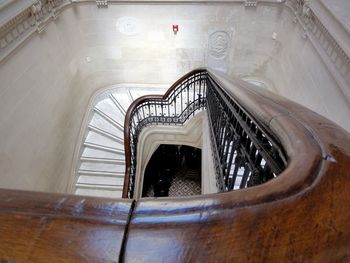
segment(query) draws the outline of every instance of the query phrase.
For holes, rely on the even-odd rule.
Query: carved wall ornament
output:
[[[305,19],[307,23],[308,21],[306,20],[312,19],[312,15],[311,14],[312,12],[308,4],[306,3],[305,3],[302,9],[302,15],[304,19],[304,21]]]
[[[296,0],[296,2],[297,8],[302,7],[304,5],[305,1],[306,0]]]
[[[228,33],[224,31],[216,31],[209,36],[209,56],[216,59],[223,59],[227,56],[230,44],[230,37]]]
[[[350,60],[349,58],[342,48],[330,33],[327,28],[326,28],[312,11],[310,8],[309,15],[309,19],[307,19],[306,24],[309,33],[317,40],[319,45],[323,50],[325,55],[326,54],[338,73],[343,77],[347,85],[350,86]],[[344,93],[350,101],[350,90],[344,88]]]
[[[117,22],[116,27],[117,25],[117,30],[121,33],[125,35],[135,35],[139,33],[140,31],[140,24],[139,24],[137,19],[133,17],[122,17],[118,19]]]
[[[257,0],[245,0],[244,5],[247,7],[256,7],[257,5]]]
[[[344,95],[350,103],[350,58],[325,26],[313,11],[309,4],[309,0],[289,0],[286,5],[287,7],[291,8],[295,15],[295,20],[302,28],[302,37],[309,39],[329,70],[334,77]]]
[[[7,56],[14,50],[26,39],[32,34],[36,32],[40,33],[45,29],[46,25],[50,22],[50,18],[56,18],[60,12],[63,7],[71,4],[71,0],[37,0],[33,5],[29,5],[26,9],[19,13],[5,24],[1,26],[0,31],[0,61]],[[15,0],[13,3],[17,3]]]
[[[41,19],[42,3],[40,0],[35,3],[35,4],[31,6],[31,15],[36,19],[34,20],[39,21]]]
[[[108,1],[106,0],[96,0],[96,3],[99,8],[104,8],[108,7]]]

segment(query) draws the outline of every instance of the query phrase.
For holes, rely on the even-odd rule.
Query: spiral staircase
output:
[[[123,133],[124,118],[129,105],[138,97],[148,94],[164,94],[166,90],[166,86],[149,87],[139,87],[135,86],[115,88],[105,91],[95,98],[89,110],[88,116],[88,120],[83,132],[84,134],[83,139],[80,145],[79,160],[76,166],[76,172],[75,195],[81,195],[107,197],[121,197],[123,188],[125,170],[124,149],[124,137]]]

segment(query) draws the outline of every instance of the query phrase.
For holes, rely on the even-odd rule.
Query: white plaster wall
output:
[[[202,118],[202,152],[202,183],[201,187],[202,191],[202,194],[216,193],[220,191],[217,186],[216,173],[215,169],[213,152],[211,143],[210,138],[210,134],[209,119],[206,111]]]
[[[283,18],[281,22],[280,27],[276,29],[277,35],[277,39],[275,42],[276,52],[272,60],[262,73],[266,77],[272,80],[275,89],[279,94],[297,102],[332,120],[349,131],[350,131],[350,124],[349,120],[350,112],[350,104],[336,80],[329,70],[319,54],[314,47],[310,39],[303,37],[304,31],[295,23],[289,23],[293,20],[294,16],[287,8],[283,13]],[[346,87],[350,90],[350,86]]]
[[[61,28],[51,23],[46,34],[36,35],[28,41],[13,55],[1,63],[0,70],[0,163],[1,170],[0,185],[4,188],[10,188],[48,191],[65,188],[60,183],[64,177],[70,164],[70,158],[69,154],[74,148],[72,132],[79,130],[74,120],[75,113],[74,98],[78,88],[72,86],[74,81],[73,77],[68,71],[66,65],[70,62],[69,53],[60,34]]]
[[[345,119],[346,114],[350,113],[349,107],[340,94],[334,81],[310,45],[305,42],[295,28],[290,12],[272,5],[259,3],[258,8],[245,8],[242,3],[188,4],[109,4],[108,8],[98,8],[92,2],[68,6],[56,20],[48,25],[42,34],[37,33],[16,50],[13,54],[0,64],[0,162],[1,172],[0,187],[50,191],[65,191],[72,165],[73,154],[81,123],[90,98],[96,91],[104,87],[119,83],[164,84],[171,84],[182,75],[192,69],[208,65],[208,37],[216,31],[227,31],[229,36],[229,48],[221,62],[225,64],[223,68],[228,74],[243,77],[257,77],[267,80],[281,94],[309,106],[320,113],[330,117],[350,130],[349,124]],[[125,26],[132,34],[126,34],[117,30],[117,22],[126,17],[132,17],[136,22],[136,28]],[[172,31],[172,24],[179,24],[179,33],[175,36]],[[271,36],[274,31],[278,33],[277,41],[272,40]]]

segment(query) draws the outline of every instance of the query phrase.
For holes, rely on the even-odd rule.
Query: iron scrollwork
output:
[[[128,196],[132,198],[135,179],[138,136],[144,128],[151,125],[182,125],[192,116],[206,108],[208,115],[214,164],[216,171],[217,186],[220,191],[228,191],[258,185],[277,176],[286,167],[286,162],[277,139],[270,136],[240,104],[219,85],[211,77],[206,70],[199,70],[180,82],[165,98],[149,99],[144,100],[135,107],[130,118],[131,160],[129,191]]]

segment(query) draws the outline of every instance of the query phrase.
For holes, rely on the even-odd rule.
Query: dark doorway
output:
[[[160,145],[152,156],[145,170],[142,197],[155,197],[178,196],[188,196],[201,194],[201,149],[189,146],[181,145]]]

